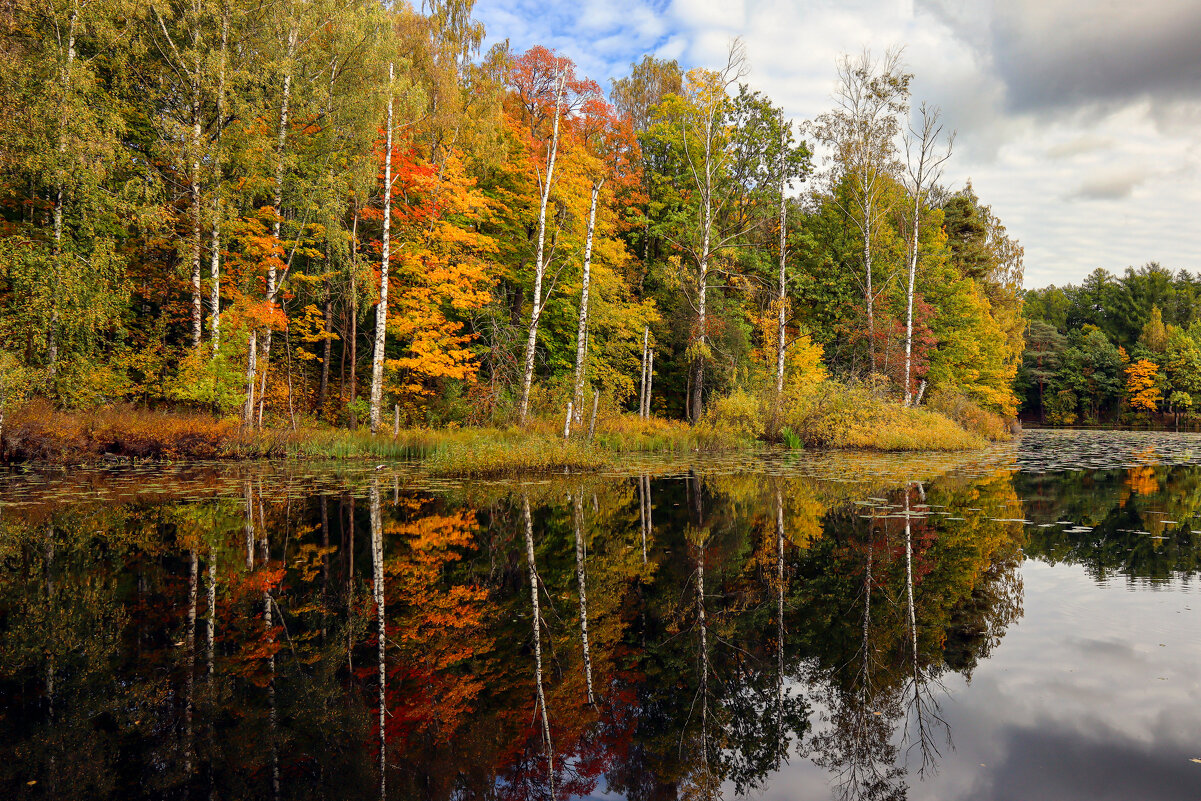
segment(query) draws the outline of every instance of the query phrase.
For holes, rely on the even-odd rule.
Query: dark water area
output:
[[[0,476],[0,791],[10,798],[233,799],[964,799],[1201,799],[1201,436],[1169,433],[1030,431],[1017,443],[963,455],[765,454],[677,462],[633,461],[605,475],[502,482],[434,481],[413,465],[201,464]]]

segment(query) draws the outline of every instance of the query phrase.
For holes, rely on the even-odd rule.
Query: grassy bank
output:
[[[1011,431],[1004,418],[977,405],[961,395],[941,394],[930,398],[930,404],[917,408],[905,408],[896,398],[871,385],[821,381],[810,385],[788,387],[780,398],[771,390],[758,392],[736,391],[712,403],[703,427],[731,435],[784,443],[796,447],[828,449],[862,449],[886,451],[943,451],[966,450],[984,446],[986,442],[1008,439]]]
[[[195,413],[147,411],[130,407],[110,407],[84,412],[60,411],[41,401],[31,402],[7,417],[0,439],[0,457],[6,462],[30,462],[66,465],[131,460],[278,459],[401,459],[422,461],[434,475],[484,477],[523,473],[582,472],[602,469],[621,454],[677,454],[739,450],[766,441],[820,449],[868,449],[885,451],[966,450],[1006,436],[1003,420],[963,400],[940,401],[942,410],[908,409],[863,387],[825,382],[781,399],[738,392],[712,402],[706,418],[697,426],[662,419],[642,420],[633,415],[615,414],[600,417],[592,444],[577,436],[565,442],[559,420],[534,419],[524,428],[407,429],[379,434],[328,428],[242,430],[237,421]]]

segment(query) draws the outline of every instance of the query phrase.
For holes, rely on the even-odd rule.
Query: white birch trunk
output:
[[[190,240],[191,287],[192,293],[191,310],[192,349],[199,349],[202,341],[203,321],[203,299],[201,281],[202,243],[202,205],[200,171],[201,167],[201,82],[199,17],[193,21],[192,49],[193,61],[190,78],[191,86],[191,129],[189,177],[189,186],[191,199],[192,229]]]
[[[210,334],[212,353],[215,357],[219,350],[221,313],[220,302],[220,254],[221,232],[221,209],[220,188],[222,175],[221,170],[221,141],[224,119],[225,77],[228,47],[229,15],[228,8],[223,8],[222,16],[221,49],[216,97],[216,121],[213,154],[214,180],[211,201],[210,272],[211,285],[210,308]]]
[[[786,306],[787,296],[786,271],[786,215],[787,207],[785,193],[786,181],[784,151],[785,142],[782,135],[781,144],[781,164],[779,221],[780,226],[779,245],[779,304],[777,326],[776,396],[782,395],[785,369]]]
[[[533,297],[525,354],[525,360],[519,418],[519,424],[525,425],[528,415],[529,397],[534,367],[537,331],[543,304],[542,291],[545,268],[545,249],[546,211],[552,186],[559,136],[561,109],[566,76],[561,74],[556,81],[556,98],[551,141],[548,146],[547,170],[540,197]]]
[[[876,349],[874,321],[874,300],[871,239],[871,209],[865,204],[864,209],[864,224],[862,228],[863,244],[863,252],[865,267],[866,293],[866,304],[870,368],[873,373],[876,369]]]
[[[590,205],[583,262],[581,295],[577,335],[577,345],[573,401],[576,412],[576,422],[579,424],[583,406],[584,383],[587,354],[588,314],[590,279],[590,265],[592,254],[596,212],[599,193],[604,182],[602,181],[592,183]]]
[[[707,340],[707,275],[711,234],[711,201],[707,193],[704,202],[704,229],[701,260],[699,265],[698,296],[698,336],[701,352],[696,357],[694,371],[692,407],[692,424],[698,424],[703,414],[703,394],[704,352]]]
[[[649,327],[644,325],[644,336],[642,350],[641,369],[641,373],[639,385],[639,418],[644,420],[646,416],[647,396],[647,377],[648,373],[647,369],[648,347]]]
[[[370,431],[377,434],[380,423],[383,382],[383,364],[386,335],[390,249],[391,187],[392,180],[391,161],[393,142],[393,95],[394,65],[389,63],[389,97],[387,111],[382,245],[380,288],[380,299],[376,308],[370,404]]]
[[[920,216],[921,192],[920,187],[914,192],[913,203],[912,231],[911,235],[908,270],[905,354],[905,369],[904,382],[905,406],[911,406],[913,398],[912,377],[913,315],[916,270],[918,257],[918,232]]]
[[[653,365],[655,352],[653,348],[648,350],[647,359],[646,391],[644,402],[645,406],[643,415],[644,419],[649,419],[651,415],[651,404],[653,389]]]

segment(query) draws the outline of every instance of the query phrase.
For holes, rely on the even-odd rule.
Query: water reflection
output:
[[[1022,555],[1084,565],[1096,576],[1161,582],[1196,574],[1201,523],[1201,469],[1144,465],[1109,472],[1022,474],[998,467],[926,481],[834,482],[800,475],[706,474],[597,478],[430,489],[389,473],[318,479],[272,470],[173,481],[174,502],[129,495],[95,502],[52,486],[23,493],[0,520],[0,784],[42,797],[557,799],[592,795],[635,799],[700,798],[765,791],[801,762],[821,770],[839,799],[900,799],[955,757],[947,678],[968,682],[1023,613]]]

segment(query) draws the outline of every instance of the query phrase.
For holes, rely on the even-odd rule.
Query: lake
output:
[[[232,799],[666,799],[746,796],[759,799],[1191,799],[1201,796],[1201,436],[1168,433],[1027,431],[1020,441],[966,454],[783,453],[628,461],[605,474],[488,482],[435,481],[412,464],[202,464],[0,473],[0,786],[9,798]]]

